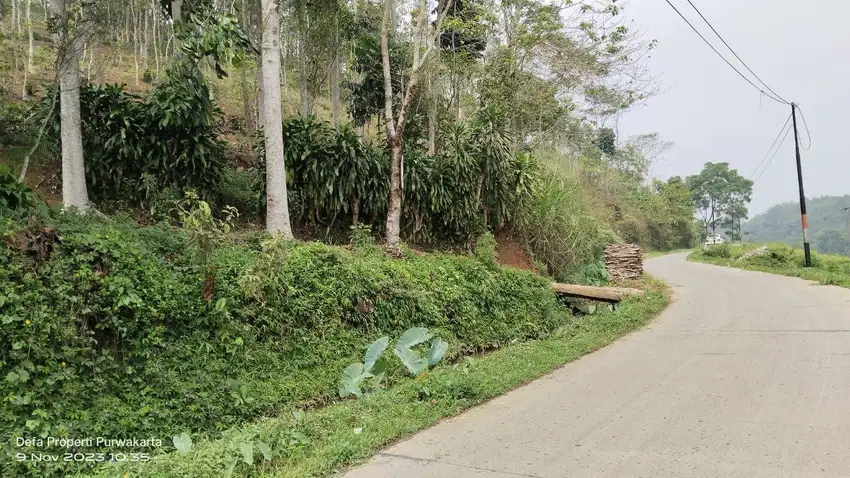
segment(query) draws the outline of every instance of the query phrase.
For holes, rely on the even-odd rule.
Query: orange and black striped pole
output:
[[[805,196],[804,191],[799,143],[796,118],[796,105],[791,103],[794,134],[796,157],[796,162],[798,179],[800,204],[802,229],[803,233],[805,264],[806,267],[811,267],[811,256],[809,239],[808,234],[808,227]]]

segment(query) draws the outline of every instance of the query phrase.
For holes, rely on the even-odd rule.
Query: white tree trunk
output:
[[[182,20],[182,0],[172,0],[171,5],[172,20],[175,22]]]
[[[139,37],[138,32],[138,19],[135,14],[133,6],[133,2],[131,0],[130,4],[131,20],[133,23],[133,47],[134,63],[135,81],[135,85],[138,86],[139,82],[139,74],[138,51],[139,49],[138,42]]]
[[[311,103],[307,83],[306,58],[305,33],[299,34],[298,49],[299,87],[299,112],[302,117],[310,116],[311,111]]]
[[[20,9],[18,3],[19,0],[11,0],[11,11],[12,9],[11,18],[11,25],[14,31],[15,31],[20,35],[22,31],[21,24],[21,14]]]
[[[402,184],[401,172],[403,157],[403,152],[400,138],[401,134],[396,129],[392,104],[393,95],[388,45],[390,23],[393,17],[394,9],[394,0],[387,0],[385,4],[380,42],[381,46],[385,96],[385,115],[388,145],[391,151],[390,190],[385,232],[385,238],[388,246],[395,247],[400,244],[400,235],[402,204]]]
[[[27,30],[28,38],[28,50],[27,69],[31,71],[33,67],[34,53],[34,42],[32,25],[31,14],[31,0],[25,0],[25,21]]]
[[[263,76],[262,59],[257,65],[255,76],[257,89],[256,94],[256,100],[257,122],[258,128],[263,129],[264,125],[264,118],[265,112],[264,99]]]
[[[158,5],[156,0],[152,0],[151,6],[152,24],[152,37],[156,70],[159,71],[160,67],[160,61],[158,44],[159,44],[159,33],[157,29],[157,25],[159,21],[158,13]]]
[[[62,56],[57,59],[60,91],[60,118],[62,169],[62,188],[63,206],[74,207],[84,210],[88,209],[88,199],[84,165],[81,127],[79,62],[84,40],[79,32],[71,30],[67,27],[67,13],[70,0],[54,0],[53,3],[61,20],[63,33],[59,37],[58,50]]]
[[[340,58],[336,54],[332,60],[330,75],[330,86],[332,106],[332,119],[334,127],[338,127],[340,123]]]
[[[273,0],[261,0],[263,25],[262,44],[262,86],[264,98],[263,105],[263,119],[266,161],[267,206],[266,219],[266,230],[273,234],[280,234],[286,239],[293,238],[289,217],[282,126],[280,76],[281,72],[280,61],[280,24],[277,3]]]

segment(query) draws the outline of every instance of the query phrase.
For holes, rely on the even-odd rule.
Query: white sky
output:
[[[656,132],[676,144],[653,166],[653,174],[661,178],[677,175],[685,176],[698,173],[706,161],[727,162],[748,178],[764,156],[790,112],[790,108],[763,97],[718,58],[663,0],[632,0],[625,8],[626,13],[645,29],[647,39],[658,39],[658,47],[649,61],[650,70],[661,77],[663,93],[651,99],[644,105],[622,116],[618,124],[621,141],[629,135]],[[812,148],[808,151],[802,150],[806,197],[850,194],[850,154],[846,145],[849,136],[847,114],[850,110],[850,29],[846,26],[850,13],[850,2],[831,0],[692,0],[725,39],[759,76],[784,98],[800,104],[812,133]],[[756,184],[750,209],[751,217],[779,202],[796,201],[798,196],[793,143],[793,135],[789,135],[770,167]],[[685,0],[671,0],[709,40],[714,40],[709,29]],[[722,45],[718,39],[715,46],[723,53]]]

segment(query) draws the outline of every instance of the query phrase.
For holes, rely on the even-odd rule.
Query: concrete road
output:
[[[496,478],[521,477],[850,477],[850,290],[816,285],[799,279],[686,262],[684,253],[650,260],[646,269],[675,288],[675,302],[650,326],[530,384],[422,432],[382,452],[364,466],[346,473],[347,478],[383,477]]]

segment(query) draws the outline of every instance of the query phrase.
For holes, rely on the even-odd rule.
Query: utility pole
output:
[[[800,201],[801,221],[802,225],[805,262],[805,267],[811,267],[811,258],[806,209],[806,203],[804,191],[798,133],[796,117],[796,103],[791,103],[792,114],[794,135],[799,192]]]

